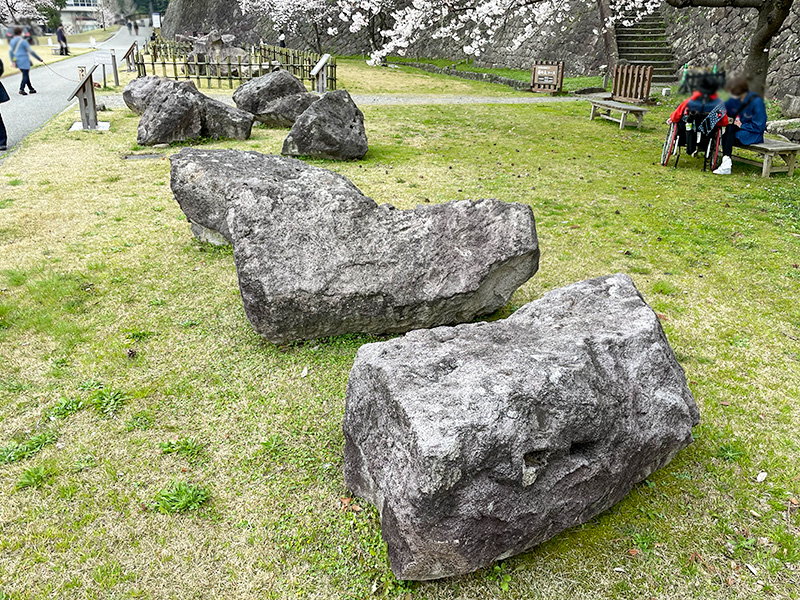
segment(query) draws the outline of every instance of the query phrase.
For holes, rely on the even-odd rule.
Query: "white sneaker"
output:
[[[732,159],[728,156],[723,156],[722,163],[717,169],[713,171],[713,174],[720,175],[731,175]]]

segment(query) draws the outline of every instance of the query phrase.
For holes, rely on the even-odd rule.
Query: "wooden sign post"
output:
[[[325,54],[319,61],[311,71],[310,75],[314,83],[314,91],[321,93],[325,93],[327,90],[327,65],[331,57],[331,54]]]
[[[544,92],[554,94],[562,91],[563,82],[564,62],[534,61],[534,66],[532,67],[531,92]]]
[[[77,87],[69,97],[67,101],[71,101],[73,98],[77,97],[81,115],[82,129],[87,130],[94,130],[98,129],[97,113],[92,76],[93,73],[97,67],[95,64],[83,77]]]
[[[125,53],[121,59],[126,62],[127,66],[127,71],[130,72],[134,70],[135,55],[138,50],[138,44],[135,40],[131,45]]]
[[[103,79],[103,87],[106,87],[106,65],[111,65],[113,73],[115,86],[119,88],[119,80],[115,52],[113,49],[109,51],[98,51],[94,53],[94,57],[95,65],[102,65]]]

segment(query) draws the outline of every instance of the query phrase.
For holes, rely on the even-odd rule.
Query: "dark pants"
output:
[[[30,91],[34,89],[30,81],[30,69],[21,69],[22,77],[20,87],[20,91],[24,91],[26,84]]]
[[[730,124],[727,127],[722,140],[723,152],[723,156],[732,156],[732,150],[734,146],[745,147],[745,145],[740,142],[736,135],[740,128],[736,125]]]
[[[7,132],[4,124],[2,119],[2,115],[0,115],[0,148],[6,148],[7,144]]]

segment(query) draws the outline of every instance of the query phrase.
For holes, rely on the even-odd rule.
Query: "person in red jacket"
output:
[[[695,137],[687,135],[687,123],[692,115],[708,115],[715,118],[703,124],[711,129],[715,126],[728,126],[728,119],[724,104],[717,93],[719,83],[716,78],[703,76],[697,83],[697,88],[690,97],[683,101],[670,116],[667,123],[674,123],[678,125],[678,132],[680,144],[686,146],[688,155],[694,155],[698,149]],[[700,122],[691,124],[695,129]]]

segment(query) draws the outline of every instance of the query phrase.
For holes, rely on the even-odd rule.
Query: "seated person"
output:
[[[719,175],[727,175],[731,173],[732,160],[731,159],[733,146],[743,147],[753,144],[763,142],[767,119],[766,109],[763,99],[755,93],[750,91],[747,79],[743,77],[736,77],[730,81],[726,87],[732,96],[726,101],[726,109],[733,122],[727,128],[723,140],[723,158],[720,167],[712,172]]]
[[[728,125],[728,119],[721,100],[717,93],[718,87],[718,80],[710,76],[702,76],[697,83],[697,88],[690,97],[683,101],[670,116],[668,122],[678,124],[679,145],[685,145],[688,154],[694,155],[698,149],[695,136],[686,136],[687,121],[691,121],[691,127],[701,133],[709,134],[717,124],[724,126]]]

